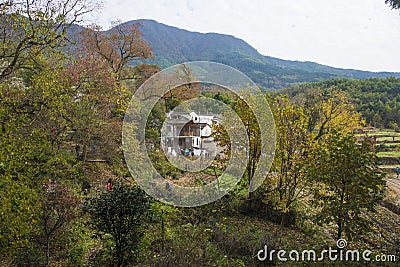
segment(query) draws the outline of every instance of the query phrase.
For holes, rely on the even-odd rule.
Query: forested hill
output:
[[[351,100],[356,106],[358,111],[362,113],[368,123],[371,123],[373,126],[378,127],[398,128],[400,124],[400,79],[392,77],[381,79],[376,78],[360,80],[346,79],[333,79],[316,83],[307,83],[279,91],[285,93],[292,97],[300,97],[307,94],[310,89],[316,88],[320,88],[324,90],[338,89],[348,92]]]
[[[129,24],[137,22],[143,24],[140,28],[144,35],[144,39],[148,41],[152,48],[155,56],[154,62],[160,65],[162,68],[187,61],[204,60],[219,62],[237,68],[246,74],[260,86],[271,89],[275,89],[287,87],[296,84],[304,82],[316,82],[338,77],[359,79],[372,78],[381,78],[391,76],[400,77],[400,73],[392,73],[382,72],[376,73],[356,70],[340,69],[309,62],[289,61],[262,55],[255,49],[244,41],[233,36],[214,33],[205,33],[192,32],[163,24],[152,20],[134,20],[136,21],[125,22]]]

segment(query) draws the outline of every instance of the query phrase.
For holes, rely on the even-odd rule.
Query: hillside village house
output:
[[[173,156],[185,155],[190,156],[215,157],[217,150],[213,142],[214,140],[212,136],[212,126],[219,123],[220,119],[219,115],[214,114],[200,115],[194,112],[187,113],[183,112],[174,112],[172,111],[167,114],[167,118],[164,125],[164,132],[162,141],[167,153]]]

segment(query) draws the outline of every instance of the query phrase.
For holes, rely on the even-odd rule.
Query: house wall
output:
[[[162,142],[168,153],[173,154],[172,151],[174,148],[189,149],[197,155],[206,156],[213,156],[218,152],[211,136],[212,132],[213,116],[202,116],[198,115],[193,111],[189,116],[184,114],[169,114],[168,117],[171,123],[166,122],[164,135]],[[176,149],[175,149],[177,155],[182,153]],[[187,121],[190,117],[192,121]]]

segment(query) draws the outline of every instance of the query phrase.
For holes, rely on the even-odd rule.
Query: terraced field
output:
[[[395,175],[395,169],[398,165],[400,168],[400,133],[392,130],[379,130],[374,128],[362,129],[364,130],[356,135],[360,142],[366,138],[371,138],[374,140],[377,154],[381,161],[381,168],[388,172],[389,176]]]

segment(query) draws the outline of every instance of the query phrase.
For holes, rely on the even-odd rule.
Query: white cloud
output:
[[[296,0],[252,0],[248,1],[236,0],[229,1],[217,0],[155,0],[151,1],[127,0],[114,1],[110,0],[104,0],[104,11],[98,16],[98,22],[107,29],[112,21],[118,19],[125,21],[142,18],[153,19],[166,24],[193,31],[208,32],[215,32],[233,35],[246,41],[263,54],[280,58],[294,60],[312,61],[332,66],[377,71],[400,71],[400,55],[398,51],[400,44],[400,15],[398,10],[391,10],[389,6],[384,4],[384,0]]]

